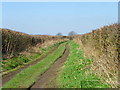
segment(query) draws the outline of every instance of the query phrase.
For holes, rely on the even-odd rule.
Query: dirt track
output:
[[[36,82],[28,88],[32,90],[33,89],[34,90],[34,88],[57,88],[57,86],[55,82],[55,80],[58,74],[60,67],[63,66],[64,62],[66,61],[69,54],[69,50],[68,46],[67,46],[65,51],[62,57],[57,60],[45,73],[41,76],[40,77],[37,82]]]
[[[37,63],[42,60],[46,57],[57,49],[59,45],[57,46],[46,54],[46,55],[40,58],[40,59],[33,62],[23,67],[22,67],[19,69],[4,76],[2,76],[2,85],[3,85],[10,80],[18,73],[24,69],[29,67],[30,66],[31,66]]]

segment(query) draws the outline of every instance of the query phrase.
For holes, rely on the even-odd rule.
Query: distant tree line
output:
[[[68,33],[68,37],[69,36],[77,35],[78,34],[74,31],[72,31]],[[63,36],[62,33],[61,34],[60,32],[55,35],[57,36]]]

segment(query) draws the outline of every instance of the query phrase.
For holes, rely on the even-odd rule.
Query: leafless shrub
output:
[[[119,49],[118,51],[119,44],[118,40],[120,27],[119,26],[118,24],[112,24],[114,25],[106,26],[105,26],[99,29],[95,30],[94,29],[91,33],[83,34],[84,35],[74,37],[74,40],[82,46],[80,47],[84,50],[85,54],[86,57],[93,58],[94,60],[93,64],[91,65],[92,67],[92,71],[98,75],[102,78],[108,83],[110,83],[112,87],[117,87],[118,85],[118,61]]]
[[[20,52],[24,51],[29,48],[37,45],[38,43],[39,45],[44,43],[47,42],[54,40],[57,41],[55,40],[59,40],[63,39],[63,36],[57,36],[41,35],[30,35],[23,33],[14,31],[7,29],[0,29],[1,32],[2,30],[2,52],[3,58],[9,58],[14,56],[19,55]]]

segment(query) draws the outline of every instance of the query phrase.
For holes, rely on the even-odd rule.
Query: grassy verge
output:
[[[6,83],[3,87],[4,88],[27,88],[33,83],[37,80],[38,76],[45,72],[60,56],[62,56],[63,53],[65,49],[66,43],[67,42],[63,43],[59,46],[57,50],[56,50],[51,54],[41,61],[34,65],[30,67],[25,69],[18,74],[12,79]]]
[[[70,41],[70,54],[67,60],[64,65],[61,69],[61,71],[57,80],[57,84],[59,88],[107,88],[110,86],[102,82],[101,79],[90,71],[90,65],[93,61],[93,60],[85,58],[83,55],[83,52],[78,49],[79,47],[79,45],[72,41]]]
[[[47,48],[40,48],[40,53],[33,53],[32,55],[28,56],[23,55],[21,56],[16,57],[6,60],[6,63],[3,59],[2,65],[2,69],[5,73],[6,74],[16,70],[22,67],[27,64],[29,64],[43,57],[51,50],[60,44],[61,43],[57,43]]]

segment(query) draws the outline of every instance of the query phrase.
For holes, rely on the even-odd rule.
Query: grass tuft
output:
[[[59,76],[57,80],[57,83],[58,87],[63,88],[108,88],[109,86],[101,81],[101,79],[90,71],[90,65],[93,61],[93,60],[86,58],[83,56],[83,51],[81,51],[77,48],[79,48],[79,45],[72,41],[70,41],[70,54],[67,60],[64,65],[61,69]]]

